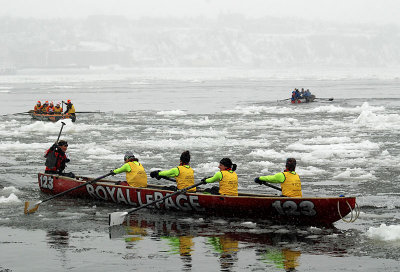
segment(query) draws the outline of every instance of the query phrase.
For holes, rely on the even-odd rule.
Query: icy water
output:
[[[398,271],[400,264],[400,143],[400,80],[396,73],[377,74],[366,72],[307,73],[208,69],[138,69],[126,71],[27,71],[14,76],[0,76],[0,253],[0,271],[200,271]],[[42,204],[37,212],[28,216],[23,214],[23,201],[44,199],[49,196],[39,192],[36,173],[44,170],[43,152],[56,140],[61,124],[31,120],[29,115],[17,114],[31,109],[37,100],[61,101],[71,99],[77,110],[94,112],[78,114],[76,123],[66,122],[61,138],[69,142],[68,154],[71,160],[66,169],[79,175],[98,177],[122,165],[125,151],[130,150],[138,157],[148,173],[157,169],[168,169],[177,165],[181,151],[190,150],[192,157],[191,164],[198,180],[216,172],[220,158],[229,157],[238,165],[239,187],[241,191],[278,194],[272,189],[253,183],[255,177],[282,171],[286,157],[295,157],[298,161],[297,171],[302,179],[303,196],[356,196],[362,213],[355,223],[336,222],[333,228],[300,227],[274,224],[269,222],[236,218],[218,218],[187,214],[168,214],[144,209],[131,216],[126,225],[108,229],[108,214],[129,208],[97,201],[62,197]],[[294,87],[308,88],[319,98],[334,98],[334,100],[321,99],[314,103],[293,105],[285,101]],[[125,179],[122,174],[112,179]],[[163,182],[149,179],[152,184]]]

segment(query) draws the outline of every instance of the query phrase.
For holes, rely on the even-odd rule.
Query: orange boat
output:
[[[28,112],[32,117],[34,119],[42,121],[49,121],[56,122],[63,119],[71,119],[73,123],[74,121],[75,123],[76,118],[75,116],[71,116],[67,114],[50,114],[40,113],[36,113],[32,110]]]

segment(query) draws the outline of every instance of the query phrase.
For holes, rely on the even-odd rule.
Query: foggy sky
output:
[[[36,0],[29,1],[23,0],[0,0],[0,16],[46,18],[82,18],[91,15],[119,15],[131,18],[135,18],[147,16],[152,17],[186,17],[201,16],[212,17],[229,13],[242,14],[249,18],[253,17],[272,16],[349,23],[400,24],[400,17],[398,13],[400,9],[400,1],[396,0],[249,0],[245,1],[241,0],[142,0]]]

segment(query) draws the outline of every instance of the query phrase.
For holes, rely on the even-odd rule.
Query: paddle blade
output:
[[[114,212],[110,214],[109,215],[109,226],[121,225],[125,220],[125,218],[128,213],[126,212]]]
[[[26,201],[25,203],[24,210],[24,214],[29,214],[33,213],[37,211],[39,206],[41,202],[38,202],[34,204],[33,208],[29,209],[29,201]]]

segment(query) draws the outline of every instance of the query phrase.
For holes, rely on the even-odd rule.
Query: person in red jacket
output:
[[[67,141],[61,140],[59,142],[52,145],[45,153],[46,162],[45,164],[46,166],[45,173],[50,174],[56,174],[66,176],[74,177],[74,173],[64,173],[65,168],[67,163],[70,161],[67,156],[66,151],[68,147],[68,145]]]

